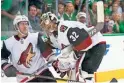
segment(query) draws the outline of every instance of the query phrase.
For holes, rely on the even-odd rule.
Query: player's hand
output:
[[[57,73],[60,73],[60,71],[58,67],[58,60],[57,60],[53,62],[52,65]]]
[[[12,65],[8,63],[4,63],[2,66],[2,70],[3,70],[5,75],[8,77],[15,77],[16,75],[17,69]]]

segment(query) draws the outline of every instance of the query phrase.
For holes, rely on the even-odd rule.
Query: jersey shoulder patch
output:
[[[60,32],[65,32],[66,31],[68,27],[64,25],[61,25],[60,30]]]

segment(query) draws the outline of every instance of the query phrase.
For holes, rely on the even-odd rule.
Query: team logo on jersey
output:
[[[60,32],[65,32],[66,31],[68,27],[63,25],[61,25],[60,30]]]
[[[33,57],[35,56],[35,52],[33,52],[33,46],[30,42],[28,46],[26,49],[26,50],[21,53],[21,56],[18,62],[18,66],[19,65],[23,64],[26,68],[31,68],[28,66],[32,65],[29,63],[31,62]]]

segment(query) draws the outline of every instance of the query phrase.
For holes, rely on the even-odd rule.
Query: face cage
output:
[[[49,32],[53,32],[54,30],[54,28],[53,28],[56,23],[51,22],[48,24],[44,24],[46,23],[42,21],[41,24],[42,28],[46,31]]]

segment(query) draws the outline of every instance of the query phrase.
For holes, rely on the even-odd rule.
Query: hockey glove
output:
[[[2,70],[3,70],[5,75],[8,77],[15,77],[16,75],[17,69],[12,65],[8,63],[4,63],[2,66]]]
[[[52,65],[56,72],[59,73],[60,73],[60,71],[58,67],[58,60],[57,60],[53,62]]]

